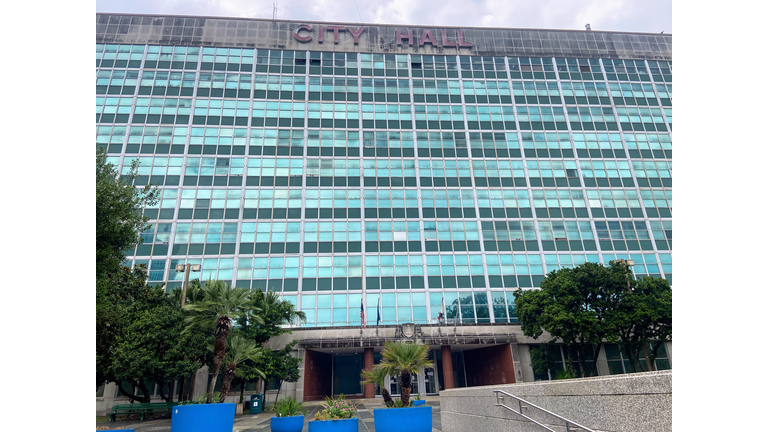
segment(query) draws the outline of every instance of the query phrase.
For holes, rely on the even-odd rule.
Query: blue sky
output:
[[[442,26],[482,26],[516,28],[543,28],[583,30],[586,23],[590,24],[593,30],[644,32],[653,33],[672,33],[672,0],[664,0],[466,0],[279,0],[277,4],[277,19],[375,23],[386,24],[420,24]],[[238,17],[272,18],[272,0],[96,0],[96,12],[160,14]]]

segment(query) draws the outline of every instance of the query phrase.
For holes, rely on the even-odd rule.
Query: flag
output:
[[[377,316],[376,325],[379,325],[381,323],[381,319],[379,311],[379,300],[377,300]]]
[[[363,300],[361,298],[361,310],[360,315],[362,323],[362,327],[364,328],[366,327],[365,312],[363,304]]]

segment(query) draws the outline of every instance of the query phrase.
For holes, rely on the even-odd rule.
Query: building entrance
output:
[[[332,391],[334,395],[344,394],[345,395],[363,395],[363,388],[360,383],[361,379],[360,374],[362,370],[363,358],[363,354],[352,354],[350,355],[337,355],[333,356],[333,386]]]

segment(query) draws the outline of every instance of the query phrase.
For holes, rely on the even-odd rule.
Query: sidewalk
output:
[[[115,422],[108,422],[104,420],[97,421],[97,430],[108,430],[135,429],[135,432],[170,432],[171,420],[169,415],[164,418],[143,421],[131,420],[119,420]],[[270,419],[275,414],[271,412],[254,415],[246,414],[235,417],[233,432],[270,432]],[[383,399],[350,399],[357,407],[357,416],[359,420],[358,432],[374,432],[373,409],[384,408]],[[429,396],[424,398],[427,406],[433,406],[433,432],[441,432],[440,411],[440,400],[438,396]],[[314,418],[315,413],[320,411],[322,401],[311,401],[304,404],[309,411],[305,418],[304,431],[308,429],[307,423]]]

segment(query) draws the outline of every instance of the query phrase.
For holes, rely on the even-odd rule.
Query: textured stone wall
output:
[[[503,432],[509,431],[536,432],[544,429],[503,408],[496,406],[495,389],[503,390],[570,420],[599,432],[656,432],[672,430],[672,370],[569,380],[473,387],[440,391],[442,431],[455,432],[469,430]],[[565,431],[564,422],[553,417],[541,415],[529,408],[523,412],[559,431]],[[507,398],[505,404],[517,408],[515,399]]]
[[[231,47],[321,51],[424,54],[490,56],[553,57],[672,60],[672,36],[667,34],[625,33],[615,32],[454,27],[397,26],[341,23],[345,30],[339,30],[338,43],[334,43],[334,32],[326,30],[322,42],[318,41],[318,27],[335,25],[328,23],[228,18],[109,14],[96,14],[96,43],[111,43]],[[313,30],[298,32],[303,37],[312,37],[308,42],[299,42],[291,33],[303,25],[312,26]],[[411,29],[413,36],[413,45],[408,45],[408,38],[399,46],[396,39],[397,28],[405,36]],[[424,30],[429,30],[436,44],[419,44],[422,38],[427,40]],[[356,31],[365,26],[356,45],[348,26]],[[459,41],[473,46],[459,47],[448,46]],[[442,39],[445,30],[447,45]]]

